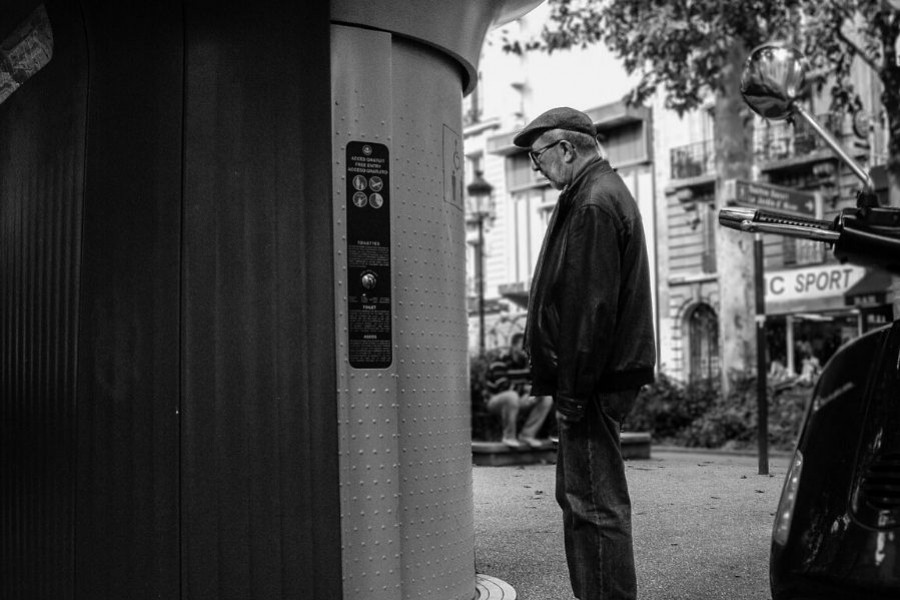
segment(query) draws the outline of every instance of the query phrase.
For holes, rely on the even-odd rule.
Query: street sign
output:
[[[798,191],[793,189],[765,183],[752,182],[741,180],[734,180],[734,192],[732,197],[735,204],[754,208],[761,208],[798,215],[816,218],[815,193]]]

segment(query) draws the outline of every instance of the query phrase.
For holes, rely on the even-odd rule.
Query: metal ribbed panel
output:
[[[0,597],[5,599],[44,598],[72,598],[74,539],[74,426],[79,265],[86,96],[83,40],[78,35],[81,21],[61,8],[51,7],[57,53],[47,66],[24,84],[0,106],[0,445]],[[6,7],[0,17],[1,31],[9,31],[23,15]],[[34,6],[22,6],[20,10],[26,15]]]
[[[328,3],[321,0],[296,3],[220,3],[213,6],[188,6],[186,14],[186,60],[183,315],[182,541],[184,598],[196,599],[340,598],[340,568],[333,312],[333,293],[329,150]]]
[[[181,6],[171,1],[136,6],[84,5],[91,64],[86,152],[78,380],[78,475],[75,546],[75,598],[128,598],[135,600],[177,597],[179,586],[179,353],[179,331],[182,105]]]
[[[894,511],[900,510],[900,452],[879,456],[869,464],[861,479],[861,496],[863,500],[876,510]]]

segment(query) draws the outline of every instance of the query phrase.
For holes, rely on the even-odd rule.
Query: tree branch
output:
[[[860,57],[859,58],[876,73],[880,73],[880,66],[858,46],[856,42],[847,37],[843,30],[843,22],[835,28],[838,37],[849,50],[850,57],[851,61],[854,56]]]

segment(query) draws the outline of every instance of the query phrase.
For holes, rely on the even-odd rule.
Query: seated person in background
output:
[[[790,378],[790,374],[781,359],[781,357],[777,357],[770,363],[770,369],[768,373],[768,380],[774,383],[778,383]]]
[[[809,385],[813,385],[816,381],[821,372],[821,365],[817,357],[810,351],[807,355],[802,358],[801,369],[801,373],[798,379],[799,382]]]
[[[535,397],[530,395],[530,384],[527,383],[528,371],[527,357],[523,349],[523,334],[517,333],[512,336],[509,353],[489,365],[486,382],[488,411],[501,417],[503,432],[502,442],[508,446],[519,449],[523,443],[533,447],[539,447],[543,444],[535,438],[552,408],[552,396]],[[529,410],[528,416],[520,434],[516,437],[517,419],[520,410]]]

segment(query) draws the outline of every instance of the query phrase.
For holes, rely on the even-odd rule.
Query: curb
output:
[[[727,456],[737,456],[758,457],[758,452],[756,448],[739,449],[730,449],[695,447],[689,447],[669,445],[662,445],[652,444],[652,450],[667,453],[683,453],[706,454],[711,454]],[[769,457],[789,458],[793,456],[793,451],[780,450],[769,448],[768,453]]]
[[[472,448],[473,465],[481,466],[500,466],[556,463],[556,442],[547,441],[538,447],[511,448],[499,442],[472,441]],[[631,459],[649,459],[651,455],[651,437],[649,433],[639,432],[623,432],[621,436],[621,447],[623,456],[626,460]]]

